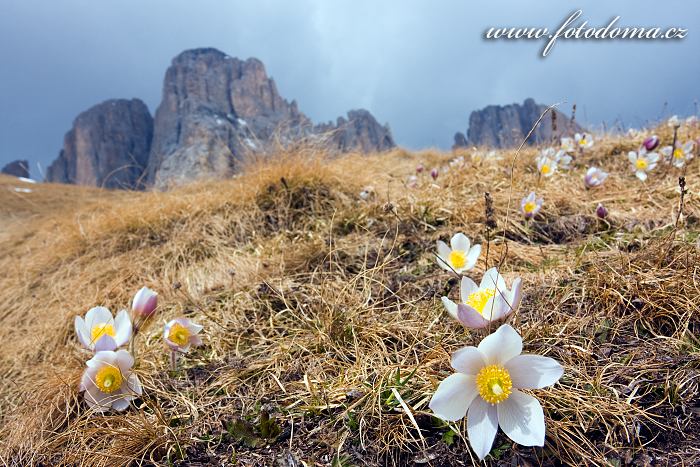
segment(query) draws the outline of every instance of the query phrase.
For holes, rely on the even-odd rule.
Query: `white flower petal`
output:
[[[444,307],[450,316],[457,320],[458,320],[457,308],[457,304],[456,304],[447,297],[443,296],[441,299]]]
[[[504,294],[509,310],[506,313],[506,315],[518,310],[523,297],[522,290],[522,283],[521,278],[517,277],[513,282],[512,287],[510,292]]]
[[[462,325],[468,328],[479,329],[484,328],[488,326],[490,322],[486,319],[476,310],[473,307],[459,303],[457,311],[458,319]]]
[[[191,335],[195,335],[202,331],[203,330],[203,326],[192,322],[190,321],[187,326],[191,334]]]
[[[130,339],[132,334],[132,323],[127,310],[122,310],[117,313],[115,320],[115,341],[118,347],[126,345]]]
[[[478,393],[475,382],[475,376],[458,373],[454,373],[441,382],[429,404],[430,409],[434,412],[436,416],[446,421],[456,421],[464,418],[470,405],[476,397]]]
[[[91,345],[90,338],[90,334],[82,317],[76,316],[74,321],[75,327],[76,332],[78,339],[83,346],[89,349]]]
[[[118,366],[123,375],[128,374],[134,363],[134,359],[127,350],[119,350],[115,352],[114,365]]]
[[[478,346],[478,348],[484,356],[487,364],[504,364],[514,357],[521,354],[522,350],[522,339],[518,333],[508,324],[503,324],[496,331],[483,339]]]
[[[102,392],[95,385],[88,387],[84,394],[84,398],[89,407],[94,410],[98,412],[103,412],[107,411],[110,407],[110,402],[108,396]]]
[[[461,281],[460,288],[460,298],[461,302],[466,302],[470,295],[478,290],[478,288],[475,282],[466,276],[463,276]]]
[[[451,252],[450,248],[445,242],[441,241],[437,241],[437,247],[438,255],[441,257],[446,260],[448,259]]]
[[[498,421],[501,428],[510,439],[519,444],[525,446],[544,446],[545,434],[545,426],[543,410],[539,402],[534,397],[514,389],[510,396],[504,401],[497,405]]]
[[[190,338],[190,341],[193,346],[201,346],[203,343],[202,339],[200,336],[196,335],[192,335]]]
[[[461,233],[457,233],[452,237],[450,242],[452,250],[464,251],[465,253],[469,250],[470,246],[470,240],[465,234]]]
[[[104,333],[94,344],[94,352],[107,351],[113,351],[118,347],[115,339],[108,335]]]
[[[492,321],[497,321],[502,319],[510,313],[510,309],[503,295],[503,291],[497,295],[489,299],[486,304],[484,308],[484,317]],[[505,293],[508,293],[506,289]]]
[[[98,367],[107,364],[112,365],[116,365],[116,353],[112,351],[98,351],[91,359],[86,362],[87,367]]]
[[[109,323],[112,324],[113,322],[113,318],[111,312],[105,307],[95,307],[91,309],[86,313],[85,317],[85,321],[88,329],[91,330],[97,324]]]
[[[505,364],[505,368],[508,370],[515,388],[530,389],[537,389],[552,385],[557,382],[563,374],[563,368],[557,361],[551,358],[537,355],[522,354],[513,358]]]
[[[91,387],[95,386],[95,376],[98,370],[99,369],[92,367],[94,368],[87,368],[83,373],[79,386],[79,392],[84,391]]]
[[[452,355],[451,364],[454,369],[460,373],[468,375],[476,375],[486,364],[482,354],[476,347],[468,346],[469,347],[464,347],[458,350]]]
[[[633,151],[630,151],[628,154],[628,158],[631,163],[636,163],[637,159],[637,153]]]
[[[470,406],[467,417],[467,428],[469,443],[479,459],[482,460],[487,456],[491,449],[495,438],[498,427],[498,419],[496,407],[489,404],[480,397],[476,397]]]
[[[480,285],[480,289],[489,288],[495,289],[498,291],[503,292],[507,290],[507,287],[504,279],[498,272],[497,267],[493,267],[486,271],[481,281]]]
[[[132,397],[127,396],[122,394],[113,395],[111,402],[111,407],[115,410],[120,411],[124,411],[129,407]]]
[[[647,175],[646,172],[639,170],[641,171],[637,171],[636,174],[637,178],[641,180],[641,181],[645,181],[647,179]]]
[[[138,377],[135,373],[131,372],[127,379],[127,387],[130,392],[138,395],[142,395],[142,386]]]
[[[476,264],[481,254],[482,248],[480,244],[472,246],[468,253],[466,265],[466,269],[472,269]]]

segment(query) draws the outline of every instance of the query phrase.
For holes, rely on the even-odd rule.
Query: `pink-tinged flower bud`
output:
[[[420,174],[421,173],[425,170],[425,168],[423,164],[419,164],[416,168],[416,173]]]
[[[430,173],[430,175],[434,180],[438,178],[439,172],[437,168],[433,168]]]
[[[145,286],[136,293],[133,299],[132,308],[132,312],[136,315],[145,318],[150,317],[154,312],[157,306],[157,302],[158,294]]]
[[[596,211],[596,215],[601,219],[605,219],[608,215],[608,211],[606,207],[601,203],[600,202],[597,206]]]
[[[644,140],[643,145],[647,151],[652,151],[657,148],[660,142],[660,140],[657,135],[652,135],[654,136],[649,137]]]

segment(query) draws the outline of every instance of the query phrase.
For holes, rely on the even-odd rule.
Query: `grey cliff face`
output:
[[[348,114],[348,122],[339,121],[339,125],[314,125],[298,108],[296,102],[289,102],[280,96],[273,80],[268,77],[262,62],[253,58],[243,61],[229,56],[215,49],[196,49],[183,52],[174,59],[165,76],[162,101],[156,113],[154,139],[151,151],[147,177],[148,183],[160,189],[198,179],[225,178],[237,171],[241,161],[250,153],[261,151],[273,144],[296,140],[303,136],[326,131],[331,131],[330,144],[341,151],[361,150],[365,152],[383,150],[394,146],[389,129],[379,126],[368,111],[353,111]]]
[[[162,100],[155,116],[155,129],[148,170],[148,183],[160,188],[197,179],[229,177],[236,169],[237,165],[246,154],[259,148],[262,141],[269,140],[277,128],[284,124],[296,127],[303,124],[310,125],[307,118],[298,111],[295,103],[289,103],[280,96],[273,80],[267,77],[263,64],[254,58],[243,61],[230,57],[215,49],[197,49],[183,52],[174,59],[165,76]]]
[[[49,167],[47,173],[47,181],[54,182],[96,186],[108,188],[138,189],[143,187],[142,175],[147,165],[153,131],[153,121],[147,106],[140,100],[115,99],[97,105],[80,114],[75,120],[72,129],[65,135],[63,148],[59,156]]]
[[[469,119],[469,126],[466,136],[466,141],[461,138],[462,134],[458,133],[455,137],[455,146],[487,146],[497,148],[515,147],[520,144],[547,106],[536,104],[533,99],[526,99],[522,105],[514,104],[503,106],[488,106],[481,110],[472,112]],[[552,119],[550,113],[545,116],[526,143],[532,145],[548,142],[560,137],[572,135],[583,130],[578,124],[574,123],[565,115],[558,110],[554,110],[557,130],[553,132]]]
[[[29,178],[29,164],[27,160],[15,160],[5,165],[0,171],[0,173],[12,176],[19,177]]]
[[[353,151],[366,153],[386,151],[396,146],[388,125],[380,125],[369,111],[362,109],[348,111],[347,118],[339,117],[335,125],[331,123],[320,124],[314,127],[315,133],[328,135],[330,148],[342,152],[349,152]]]

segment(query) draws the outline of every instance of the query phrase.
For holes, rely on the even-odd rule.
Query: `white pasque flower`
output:
[[[574,137],[575,142],[577,147],[583,149],[587,149],[593,146],[594,142],[593,138],[590,134],[586,133],[581,134],[577,132]]]
[[[117,313],[116,318],[113,317],[111,312],[106,307],[94,307],[87,312],[84,319],[80,316],[76,316],[75,321],[75,329],[79,340],[85,348],[95,351],[114,350],[127,344],[132,334],[132,324],[127,310],[122,310]]]
[[[594,167],[590,167],[587,171],[584,177],[584,182],[586,187],[591,188],[597,187],[601,185],[605,181],[609,174],[601,169]]]
[[[490,451],[499,426],[510,439],[523,446],[544,446],[545,426],[543,410],[536,398],[518,390],[543,388],[555,384],[563,374],[563,367],[552,358],[535,355],[522,354],[522,338],[511,326],[505,324],[492,334],[484,338],[477,347],[464,347],[453,354],[451,364],[457,372],[442,381],[429,404],[436,416],[446,421],[457,421],[467,416],[467,429],[469,442],[479,459],[483,460]]]
[[[550,160],[555,160],[557,168],[569,169],[572,157],[563,150],[557,150],[550,147],[545,149],[540,152],[540,158]]]
[[[681,123],[681,122],[678,116],[677,115],[673,115],[668,119],[667,124],[668,126],[673,128],[676,127],[680,127]]]
[[[575,147],[573,139],[570,137],[562,137],[561,140],[561,146],[562,150],[568,153],[569,152],[573,152],[575,151]]]
[[[136,374],[130,371],[135,361],[126,349],[117,351],[99,351],[91,359],[86,362],[87,367],[81,379],[79,390],[85,392],[84,398],[89,406],[99,412],[104,412],[111,408],[120,411],[125,410],[133,399],[142,394],[142,386]]]
[[[537,167],[538,171],[542,176],[547,177],[553,176],[557,169],[558,163],[555,157],[549,157],[543,153],[537,158]]]
[[[163,336],[166,344],[174,351],[183,353],[187,353],[191,346],[197,346],[202,345],[201,337],[197,335],[204,327],[194,323],[188,319],[183,317],[179,317],[168,322],[165,326]]]
[[[557,166],[564,169],[571,169],[570,165],[572,161],[572,157],[562,150],[558,150],[555,155],[554,158],[557,163]]]
[[[530,194],[522,199],[520,207],[523,215],[526,219],[530,219],[534,217],[541,210],[543,203],[543,198],[536,198],[535,192],[531,192]]]
[[[665,157],[671,163],[677,168],[681,168],[689,161],[693,158],[693,153],[694,145],[693,141],[689,141],[682,145],[678,141],[674,150],[671,146],[663,147],[660,151]]]
[[[639,153],[631,150],[628,154],[628,158],[632,165],[632,169],[639,180],[645,181],[647,178],[647,173],[655,168],[659,159],[659,155],[653,152],[649,153],[643,148],[640,148]]]
[[[476,245],[472,246],[468,237],[462,233],[457,233],[451,238],[449,247],[445,242],[438,240],[437,245],[438,258],[437,261],[439,266],[448,271],[453,271],[459,273],[472,269],[475,265],[481,253],[481,245]]]
[[[511,291],[509,290],[503,278],[498,272],[497,268],[493,267],[486,271],[479,286],[466,276],[462,278],[460,290],[460,303],[456,304],[447,297],[442,297],[443,304],[447,312],[466,327],[473,328],[485,328],[490,322],[500,320],[517,310],[522,300],[522,287],[520,278],[516,278],[513,282]]]

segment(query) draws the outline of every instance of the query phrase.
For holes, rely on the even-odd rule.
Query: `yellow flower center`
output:
[[[683,159],[684,157],[684,153],[682,149],[680,148],[676,148],[673,152],[673,157],[677,159]]]
[[[485,306],[490,298],[494,297],[496,292],[495,288],[486,288],[484,289],[480,289],[470,294],[467,299],[465,303],[483,315]]]
[[[110,365],[106,365],[98,371],[95,378],[95,384],[102,392],[107,394],[115,392],[121,387],[123,380],[122,376],[118,367]]]
[[[502,365],[490,365],[481,369],[477,375],[476,379],[476,383],[479,394],[483,400],[491,404],[497,404],[507,399],[510,395],[512,391],[512,380],[507,370]]]
[[[647,168],[648,166],[648,162],[644,159],[637,159],[635,163],[637,169],[643,170]]]
[[[582,138],[579,142],[579,145],[583,146],[587,144],[587,141],[586,140]]]
[[[113,337],[115,336],[115,331],[113,325],[108,323],[101,323],[92,327],[91,332],[91,339],[93,343],[97,342],[103,335],[107,335]]]
[[[449,261],[452,267],[456,269],[459,269],[464,267],[466,263],[467,258],[466,256],[466,252],[459,250],[452,250],[449,256]]]
[[[541,167],[541,173],[545,175],[549,173],[551,169],[549,165],[546,164]]]
[[[536,207],[536,203],[531,201],[527,202],[526,202],[523,208],[524,212],[530,214],[528,213],[532,213],[535,209]]]
[[[175,344],[179,346],[184,346],[188,343],[190,336],[190,332],[188,328],[176,322],[170,329],[168,339]]]

